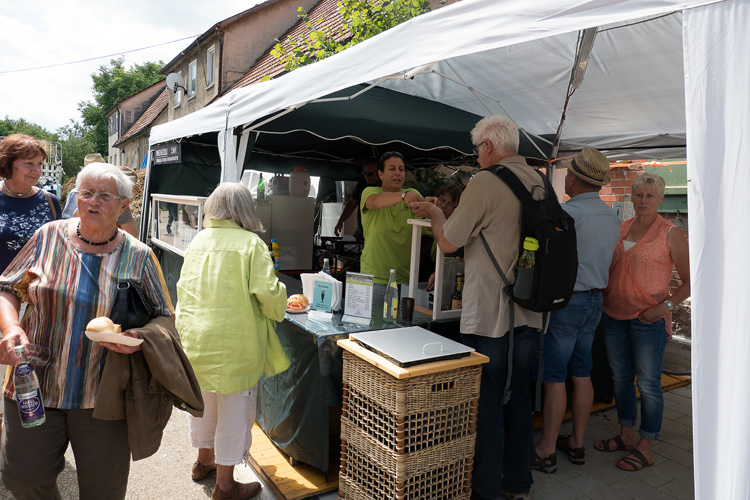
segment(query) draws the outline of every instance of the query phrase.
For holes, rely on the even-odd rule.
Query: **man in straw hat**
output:
[[[602,153],[592,147],[585,147],[573,160],[563,160],[562,164],[568,169],[565,181],[565,191],[571,198],[562,206],[575,220],[579,264],[573,295],[566,308],[551,312],[549,328],[546,335],[543,354],[544,366],[544,402],[543,411],[544,423],[541,437],[533,452],[531,468],[552,474],[557,468],[555,448],[559,449],[575,465],[585,464],[583,441],[593,400],[593,388],[590,377],[592,365],[592,346],[594,335],[602,314],[602,290],[607,286],[610,266],[619,235],[619,221],[615,211],[600,199],[599,194],[601,187],[611,182],[608,160]],[[569,373],[573,381],[572,407],[573,419],[573,430],[571,434],[558,436],[567,404],[565,381]]]

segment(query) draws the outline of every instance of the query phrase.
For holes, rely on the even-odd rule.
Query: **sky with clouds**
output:
[[[197,0],[33,0],[0,0],[0,118],[23,119],[42,126],[52,132],[74,120],[79,122],[78,102],[93,100],[91,75],[122,53],[136,49],[158,45],[152,48],[124,54],[126,67],[148,61],[170,61],[199,35],[218,22],[264,1],[260,0],[212,0],[208,2]],[[59,65],[43,69],[21,71],[22,69]],[[79,64],[72,62],[96,58]]]

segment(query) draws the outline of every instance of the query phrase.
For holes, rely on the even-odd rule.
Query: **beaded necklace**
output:
[[[87,244],[95,246],[102,246],[107,244],[113,241],[118,235],[119,229],[117,228],[112,236],[107,241],[101,242],[93,242],[83,237],[80,231],[80,220],[76,229],[77,235],[81,241]]]

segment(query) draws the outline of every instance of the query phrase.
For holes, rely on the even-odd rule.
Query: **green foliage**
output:
[[[462,170],[457,170],[453,175],[449,176],[434,168],[419,168],[414,171],[414,179],[405,181],[405,187],[417,189],[423,196],[436,196],[442,187],[448,184],[453,183],[465,185],[471,176],[471,174]]]
[[[108,152],[108,121],[105,113],[118,102],[149,86],[163,78],[159,71],[163,66],[163,62],[147,62],[141,65],[136,63],[127,70],[124,66],[124,56],[110,61],[109,66],[102,65],[97,73],[92,74],[94,97],[94,102],[88,101],[83,101],[78,104],[78,108],[81,113],[84,127],[90,128],[92,135],[91,139],[95,147],[93,151],[106,156]]]
[[[63,179],[76,176],[83,164],[84,157],[88,154],[94,152],[96,147],[92,139],[92,134],[90,129],[79,123],[71,120],[69,125],[64,126],[58,129],[58,133],[60,137],[60,141],[62,157]]]
[[[46,140],[52,142],[57,141],[57,135],[36,124],[31,123],[22,118],[17,120],[11,119],[7,116],[0,122],[0,136],[5,136],[13,134],[22,134],[31,136],[41,140]]]
[[[340,0],[337,5],[343,17],[341,26],[333,28],[322,26],[322,18],[313,22],[301,6],[298,10],[298,16],[304,20],[309,31],[309,36],[287,37],[288,46],[279,41],[270,52],[273,57],[277,58],[287,71],[319,61],[359,43],[407,20],[429,11],[429,2],[425,0]]]

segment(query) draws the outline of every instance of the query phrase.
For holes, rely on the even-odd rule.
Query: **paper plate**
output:
[[[126,335],[121,335],[116,333],[89,331],[85,331],[86,336],[91,340],[97,342],[106,342],[131,346],[139,346],[143,341],[143,339],[130,337]]]
[[[301,314],[309,312],[311,308],[311,304],[309,304],[304,308],[300,310],[286,308],[286,312],[290,314]]]

